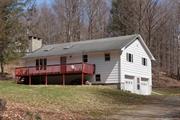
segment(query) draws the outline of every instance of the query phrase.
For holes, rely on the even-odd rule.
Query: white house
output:
[[[126,90],[135,93],[145,95],[151,94],[152,88],[152,71],[151,60],[155,60],[152,54],[144,42],[141,36],[137,34],[133,35],[123,36],[117,37],[107,38],[66,43],[49,45],[42,46],[42,42],[33,42],[37,39],[31,39],[31,43],[38,43],[39,47],[36,46],[37,49],[33,51],[29,54],[22,58],[25,62],[25,67],[16,68],[16,76],[20,78],[20,79],[24,78],[25,83],[32,84],[34,80],[37,84],[37,78],[40,77],[39,81],[42,83],[49,84],[55,81],[60,84],[73,84],[73,82],[81,84],[85,84],[85,81],[89,81],[94,84],[118,84],[122,90]]]

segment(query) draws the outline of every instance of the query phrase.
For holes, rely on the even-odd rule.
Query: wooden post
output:
[[[65,85],[65,74],[63,74],[63,85]]]
[[[45,80],[45,85],[49,84],[47,82],[47,75],[46,73]]]
[[[31,85],[31,76],[29,74],[29,85]]]
[[[19,77],[15,77],[16,81],[16,85],[18,83]]]
[[[82,62],[82,76],[81,85],[83,85],[84,79],[84,64]]]
[[[83,85],[84,79],[84,73],[82,71],[82,76],[81,85]]]

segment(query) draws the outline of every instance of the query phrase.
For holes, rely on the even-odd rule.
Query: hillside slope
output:
[[[153,87],[180,87],[180,81],[177,80],[167,76],[166,74],[160,73],[160,76],[159,77],[161,78],[157,79],[154,77],[153,78]]]

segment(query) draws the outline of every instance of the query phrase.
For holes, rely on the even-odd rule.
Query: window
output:
[[[128,79],[134,79],[134,76],[129,75],[125,75],[125,78]]]
[[[126,56],[127,61],[129,62],[133,62],[133,54],[127,53]]]
[[[100,74],[96,74],[96,81],[101,81],[101,77]]]
[[[39,59],[36,59],[36,70],[39,70]]]
[[[105,53],[105,61],[110,61],[110,54],[109,53]]]
[[[141,76],[141,81],[148,81],[150,79],[142,77]]]
[[[88,55],[83,55],[83,62],[88,62]]]
[[[43,59],[40,59],[40,70],[44,69],[43,68]]]
[[[142,65],[147,66],[147,59],[146,58],[142,58]]]
[[[36,59],[36,70],[44,70],[42,69],[46,70],[47,63],[47,59],[45,58],[43,59]]]

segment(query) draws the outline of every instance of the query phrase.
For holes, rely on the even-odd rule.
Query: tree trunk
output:
[[[1,74],[5,73],[4,72],[4,65],[2,61],[0,64],[1,70]]]

